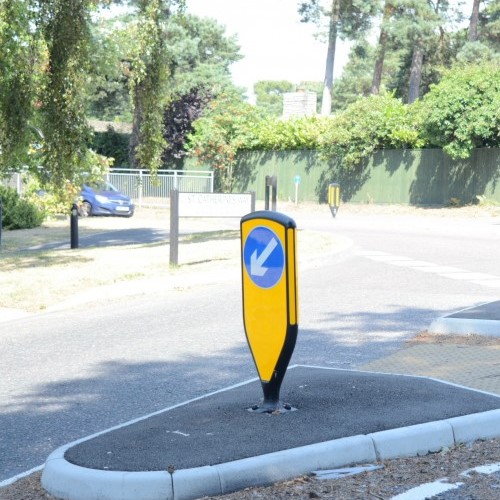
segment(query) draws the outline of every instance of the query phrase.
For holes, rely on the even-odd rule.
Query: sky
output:
[[[298,0],[186,0],[188,12],[199,16],[212,18],[225,27],[228,35],[236,34],[244,58],[232,65],[233,81],[236,85],[247,88],[248,99],[253,100],[253,84],[260,80],[286,80],[296,84],[302,81],[323,81],[326,61],[327,43],[316,40],[314,36],[317,30],[313,25],[301,23],[297,11]],[[334,76],[339,76],[348,56],[348,47],[340,41],[337,46]]]

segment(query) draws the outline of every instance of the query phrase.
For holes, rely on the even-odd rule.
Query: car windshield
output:
[[[101,182],[93,182],[86,184],[95,191],[107,191],[118,192],[118,189],[108,182],[103,181]]]

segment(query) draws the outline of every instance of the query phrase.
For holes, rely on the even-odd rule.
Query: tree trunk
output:
[[[478,27],[479,11],[479,7],[482,0],[474,0],[473,3],[472,13],[471,15],[469,27],[469,41],[473,42],[478,40]]]
[[[378,45],[377,57],[375,65],[371,90],[371,94],[378,95],[379,93],[383,70],[388,34],[385,27],[391,16],[394,10],[393,4],[392,6],[390,2],[386,2],[385,4]]]
[[[382,77],[384,61],[385,57],[385,53],[387,38],[387,32],[382,28],[380,34],[378,48],[373,77],[371,91],[372,94],[377,95],[379,94],[380,86]]]
[[[410,72],[409,89],[408,94],[408,104],[411,104],[419,98],[419,89],[421,80],[423,61],[423,55],[422,40],[416,40],[415,45],[413,52],[411,65]]]
[[[134,93],[134,110],[133,117],[132,132],[130,136],[129,145],[129,163],[132,168],[141,168],[137,161],[137,155],[136,157],[137,148],[140,142],[140,130],[142,119],[142,109],[140,96],[142,84],[140,83],[136,85]]]
[[[325,72],[324,86],[322,98],[321,115],[329,115],[331,112],[331,97],[333,85],[333,75],[335,55],[339,16],[340,10],[340,0],[333,0],[330,20],[329,31],[328,47]]]

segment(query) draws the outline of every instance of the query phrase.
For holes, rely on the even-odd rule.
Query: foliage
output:
[[[167,99],[166,89],[169,73],[169,61],[166,49],[166,21],[170,13],[170,2],[166,0],[141,0],[139,4],[139,18],[136,51],[132,60],[130,84],[134,106],[134,120],[133,141],[131,146],[134,163],[139,167],[147,168],[154,173],[161,166],[161,155],[166,145],[163,135],[163,110]]]
[[[132,107],[129,92],[129,80],[134,43],[137,36],[137,28],[136,17],[131,14],[127,14],[122,16],[101,18],[91,26],[92,32],[89,77],[89,97],[87,113],[90,117],[108,121],[132,122]]]
[[[213,95],[223,91],[228,87],[232,87],[229,66],[243,57],[239,53],[240,49],[235,36],[226,36],[225,28],[212,19],[202,18],[185,13],[181,15],[173,15],[168,24],[168,49],[171,59],[172,76],[169,82],[169,93],[173,99],[190,93],[193,89],[204,90]]]
[[[44,137],[44,149],[43,162],[46,171],[50,173],[49,181],[57,192],[66,181],[80,183],[82,163],[86,161],[88,142],[91,134],[85,115],[87,82],[90,11],[95,5],[96,0],[47,0],[40,3],[40,21],[41,29],[47,48],[47,66],[45,72],[46,85],[42,94],[41,113],[41,127]]]
[[[168,2],[159,2],[156,8],[161,10],[161,3],[168,9],[158,25],[153,18],[155,10],[145,4],[138,15],[129,13],[118,17],[100,21],[94,31],[96,52],[93,76],[96,98],[89,110],[100,119],[118,118],[123,121],[132,110],[128,101],[128,84],[134,88],[134,114],[135,124],[131,148],[140,148],[147,136],[154,153],[150,158],[158,159],[157,154],[162,148],[160,167],[166,162],[170,164],[185,155],[184,146],[186,135],[192,131],[191,122],[199,116],[208,102],[219,93],[231,86],[229,66],[240,58],[239,49],[234,37],[226,37],[224,28],[214,20],[201,18],[168,8]],[[163,68],[153,93],[156,100],[155,113],[163,106],[163,142],[160,136],[162,127],[157,125],[156,134],[152,133],[150,128],[146,129],[144,106],[145,95],[150,92],[146,77],[140,75],[141,68],[152,76],[159,67]],[[144,55],[152,43],[161,46],[161,53]],[[126,148],[116,157],[118,164],[124,164],[123,158]],[[137,39],[143,40],[143,48],[137,47]],[[151,27],[149,33],[144,32],[144,25]],[[107,149],[99,149],[102,153]]]
[[[3,228],[12,230],[17,229],[26,229],[40,226],[44,218],[43,213],[32,203],[20,197],[14,189],[0,185],[0,200],[2,200],[2,218],[1,223]]]
[[[264,112],[270,116],[281,116],[283,111],[283,94],[287,92],[293,92],[295,88],[294,84],[288,81],[282,80],[267,80],[263,81],[259,81],[254,84],[254,91],[256,98],[256,106],[262,108]]]
[[[451,70],[447,72],[439,84],[432,86],[430,91],[424,98],[419,107],[419,112],[416,116],[421,124],[424,137],[430,145],[441,147],[453,158],[468,158],[473,148],[498,146],[500,142],[500,65],[493,63],[484,63],[480,65],[468,66],[457,65]]]
[[[113,165],[122,168],[129,168],[129,163],[128,146],[130,138],[129,134],[117,132],[112,126],[109,126],[105,132],[95,132],[92,144],[92,148],[99,154],[109,158],[114,158]]]
[[[25,162],[30,143],[34,138],[34,129],[32,122],[34,111],[35,96],[40,83],[37,70],[41,63],[43,52],[40,40],[33,26],[35,15],[33,2],[27,2],[23,0],[14,0],[0,3],[0,154],[0,171],[14,171],[22,166]]]
[[[374,50],[366,41],[362,40],[355,44],[351,50],[349,59],[343,70],[342,76],[337,79],[333,89],[332,104],[332,108],[337,111],[345,109],[348,105],[354,102],[361,97],[369,95],[371,90],[373,65],[374,65]]]
[[[490,0],[483,2],[486,4],[484,9],[480,14],[479,38],[485,43],[494,51],[498,52],[500,49],[500,0]]]
[[[194,131],[189,138],[189,146],[190,150],[200,163],[208,163],[214,171],[215,189],[225,192],[231,192],[235,176],[236,158],[238,151],[245,149],[252,149],[257,143],[257,131],[262,115],[255,107],[241,101],[239,96],[226,92],[210,103],[201,117],[193,123]]]
[[[285,120],[269,118],[261,121],[257,128],[254,142],[248,146],[244,146],[245,149],[256,149],[268,151],[287,150],[304,150],[317,149],[321,143],[321,139],[327,131],[331,124],[331,120],[327,117],[310,116],[312,117],[298,117]]]
[[[169,45],[168,49],[172,59],[171,64],[172,73],[168,88],[169,101],[165,109],[163,118],[166,146],[162,155],[162,162],[167,163],[170,168],[181,158],[186,155],[185,146],[187,136],[193,132],[193,123],[202,113],[210,101],[225,91],[239,94],[231,83],[229,66],[241,58],[235,37],[225,37],[225,28],[217,24],[215,20],[184,14],[172,16],[168,26]]]
[[[332,162],[337,168],[348,170],[356,167],[376,149],[389,148],[402,148],[421,147],[423,143],[419,136],[418,130],[413,125],[409,108],[400,101],[389,94],[362,98],[352,104],[343,112],[332,118],[331,125],[322,139],[320,150],[323,157]]]
[[[188,154],[184,147],[188,136],[194,132],[193,122],[200,117],[203,111],[214,96],[209,93],[198,88],[194,88],[175,99],[171,100],[164,113],[164,124],[165,130],[164,134],[167,144],[162,156],[163,163],[169,164],[174,163]]]
[[[311,22],[322,28],[323,33],[327,33],[328,47],[325,68],[324,88],[322,98],[321,113],[328,115],[331,111],[331,94],[333,87],[333,75],[337,38],[355,40],[360,38],[371,26],[372,20],[379,8],[379,1],[369,0],[328,0],[328,9],[324,6],[320,0],[309,0],[298,3],[298,11],[302,22]],[[327,26],[323,25],[323,20],[327,20]]]

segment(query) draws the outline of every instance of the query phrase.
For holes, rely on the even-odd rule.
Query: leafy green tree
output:
[[[97,158],[87,147],[90,131],[86,123],[85,110],[87,95],[87,75],[89,58],[90,14],[97,4],[97,0],[13,0],[0,3],[1,70],[0,110],[1,116],[0,133],[1,149],[0,169],[13,168],[30,168],[63,199],[70,199],[80,183],[83,171],[95,169],[94,161],[101,165]]]
[[[264,81],[259,81],[254,84],[254,91],[256,98],[256,105],[264,110],[269,116],[278,116],[282,115],[283,109],[283,94],[287,92],[293,92],[295,89],[295,85],[289,81],[281,80],[277,81],[273,80],[268,80]]]
[[[230,65],[241,58],[235,37],[225,36],[225,28],[213,20],[185,14],[181,16],[172,16],[168,29],[171,58],[172,75],[169,81],[168,102],[164,115],[165,139],[167,144],[162,156],[162,161],[171,164],[186,155],[185,146],[187,136],[193,132],[193,122],[199,118],[208,104],[219,95],[228,92],[238,94],[231,81]]]
[[[13,0],[0,2],[0,174],[4,171],[18,170],[28,162],[29,144],[36,139],[36,130],[34,121],[35,103],[40,92],[40,75],[44,57],[43,48],[39,34],[36,30],[34,25],[36,18],[36,3],[23,0]]]
[[[494,51],[497,53],[500,51],[500,0],[483,0],[484,9],[479,13],[478,40],[490,47]]]
[[[171,163],[184,155],[183,147],[186,135],[192,131],[191,124],[201,113],[205,105],[219,93],[232,86],[229,66],[241,58],[235,37],[225,36],[225,28],[212,19],[200,18],[172,8],[164,17],[156,32],[148,34],[149,38],[156,37],[161,46],[162,55],[157,54],[158,63],[162,68],[162,83],[155,86],[156,108],[163,107],[162,126],[157,126],[155,135],[142,122],[144,113],[142,109],[143,103],[139,98],[150,85],[146,85],[147,78],[140,82],[134,80],[141,71],[141,50],[149,50],[144,31],[143,27],[150,12],[131,13],[100,23],[97,33],[96,45],[101,47],[96,66],[97,99],[92,108],[101,120],[116,117],[126,118],[128,107],[125,102],[128,97],[128,86],[137,87],[139,94],[134,93],[134,128],[131,140],[131,152],[141,148],[144,141],[140,131],[141,126],[149,130],[150,145],[154,145],[156,165],[153,170],[162,166],[164,162]],[[144,49],[137,50],[137,39],[144,39]],[[148,58],[154,68],[152,53]],[[133,162],[136,155],[131,154]]]
[[[328,8],[324,8],[320,0],[309,0],[304,2],[299,2],[298,10],[302,22],[312,22],[320,26],[323,20],[327,19],[327,33],[328,47],[325,68],[325,75],[322,99],[321,114],[327,115],[331,113],[331,100],[333,85],[333,73],[337,38],[353,40],[363,35],[371,26],[372,18],[378,8],[378,1],[372,0],[330,0]]]
[[[404,40],[406,47],[410,48],[409,66],[407,74],[408,82],[407,97],[408,103],[414,102],[421,94],[421,84],[424,65],[424,56],[429,53],[430,42],[438,37],[438,32],[442,35],[444,31],[445,17],[449,4],[447,0],[438,1],[434,3],[433,0],[397,0],[393,20],[389,28],[394,39],[400,41]]]
[[[241,96],[233,92],[229,92],[220,95],[208,105],[202,116],[193,123],[194,132],[190,137],[190,150],[200,163],[209,164],[213,170],[216,189],[223,192],[231,192],[238,174],[237,169],[237,153],[243,149],[252,149],[257,143],[257,135],[262,116],[261,112],[256,107],[242,101]]]
[[[100,120],[126,122],[131,124],[133,115],[129,90],[129,82],[134,46],[137,35],[137,18],[132,12],[114,17],[100,17],[91,25],[92,31],[89,77],[89,102],[87,113],[89,117]]]
[[[369,45],[366,41],[362,40],[355,44],[351,50],[348,61],[343,70],[342,76],[336,80],[333,92],[333,109],[336,111],[344,109],[361,97],[369,95],[372,89],[372,82],[373,62],[375,58],[375,49]]]
[[[241,59],[240,48],[234,36],[227,36],[224,27],[212,19],[199,17],[185,13],[181,15],[172,16],[167,29],[168,37],[168,50],[170,55],[172,68],[172,76],[169,82],[169,92],[174,98],[189,92],[193,89],[203,87],[214,93],[224,90],[231,85],[230,65]]]
[[[170,55],[167,49],[168,21],[174,8],[184,8],[184,0],[138,0],[138,25],[136,45],[136,49],[132,59],[130,83],[134,110],[133,125],[130,148],[132,165],[148,169],[154,173],[158,170],[161,164],[161,156],[166,144],[164,137],[163,118],[163,113],[167,103],[169,78],[171,74]]]
[[[165,111],[164,116],[165,137],[167,145],[162,155],[162,162],[170,169],[174,167],[177,161],[185,157],[188,153],[185,148],[186,143],[188,136],[194,132],[194,123],[202,114],[207,105],[213,100],[214,96],[203,88],[193,88],[188,92],[184,92],[179,96],[171,100]]]
[[[44,136],[44,165],[54,187],[65,186],[66,181],[80,184],[81,168],[87,159],[88,145],[91,132],[87,124],[85,113],[87,90],[87,77],[89,60],[90,12],[96,5],[96,0],[46,0],[40,2],[40,19],[41,29],[47,48],[48,55],[45,75],[46,83],[42,96],[41,115],[41,126]]]
[[[453,69],[448,71],[439,83],[431,88],[418,107],[418,117],[424,138],[429,145],[441,147],[453,158],[466,158],[470,155],[473,148],[482,147],[498,147],[500,143],[500,65],[493,63],[484,63],[480,65],[456,65]]]

